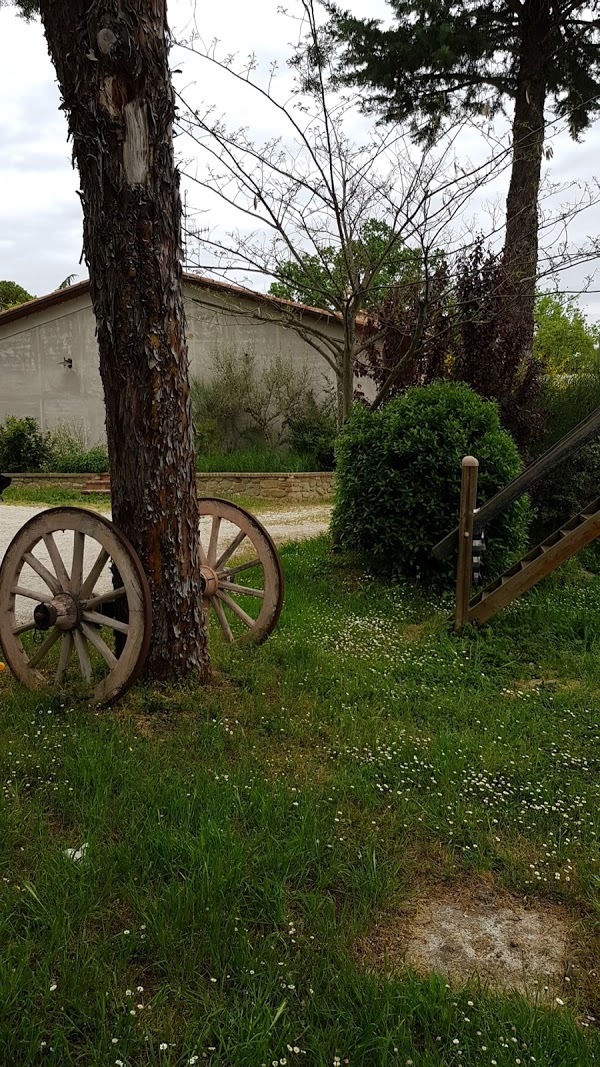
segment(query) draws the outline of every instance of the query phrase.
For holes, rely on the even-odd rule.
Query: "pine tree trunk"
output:
[[[544,139],[544,108],[546,96],[543,55],[538,34],[530,27],[523,30],[525,42],[520,61],[513,127],[513,156],[511,177],[507,201],[504,255],[507,283],[507,315],[519,320],[529,351],[533,344],[535,298],[538,256],[538,207]]]
[[[172,134],[174,99],[169,70],[166,0],[41,0],[40,7],[46,38],[58,78],[80,177],[84,222],[84,247],[97,326],[101,375],[104,387],[114,520],[138,551],[151,585],[154,620],[148,677],[165,680],[193,671],[206,681],[208,663],[198,564],[198,515],[180,258],[180,205],[178,175],[174,165]]]

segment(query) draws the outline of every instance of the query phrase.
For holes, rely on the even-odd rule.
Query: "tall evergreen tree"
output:
[[[39,12],[57,77],[81,184],[85,256],[90,276],[90,290],[96,320],[101,375],[105,398],[113,518],[139,553],[150,584],[153,606],[153,641],[146,671],[154,680],[194,673],[204,681],[208,674],[208,656],[199,567],[199,523],[181,272],[179,177],[174,162],[172,129],[175,109],[168,59],[169,35],[164,0],[14,0],[26,19]]]
[[[587,128],[600,107],[600,0],[583,3],[561,0],[388,0],[395,22],[388,30],[376,19],[362,20],[331,6],[333,35],[342,46],[343,78],[350,83],[372,90],[372,106],[388,120],[411,120],[417,137],[432,138],[446,119],[465,113],[493,115],[512,105],[513,160],[507,204],[504,258],[512,314],[520,317],[530,344],[533,337],[538,241],[538,204],[547,107],[551,104],[556,115],[565,117],[574,140]]]

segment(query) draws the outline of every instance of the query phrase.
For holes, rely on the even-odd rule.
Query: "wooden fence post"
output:
[[[474,456],[465,456],[462,461],[462,466],[457,567],[455,613],[454,630],[460,630],[466,623],[471,590],[472,572],[473,518],[476,505],[478,470],[479,464]]]

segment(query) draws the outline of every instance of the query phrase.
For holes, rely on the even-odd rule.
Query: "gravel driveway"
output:
[[[255,514],[265,526],[277,544],[314,537],[328,530],[331,505],[304,505],[284,510],[262,511]],[[10,542],[27,520],[46,509],[42,507],[18,506],[0,504],[0,563]],[[55,534],[55,541],[64,559],[70,561],[72,552],[73,534]],[[84,561],[84,573],[91,569],[98,551],[97,546],[87,539],[86,544],[86,553]],[[26,564],[22,574],[21,583],[35,589],[40,588],[40,581]],[[96,585],[96,592],[102,592],[110,588],[110,575],[107,567]],[[43,545],[39,545],[35,550],[36,557],[52,571],[52,566]],[[219,545],[224,548],[233,537],[225,522]]]

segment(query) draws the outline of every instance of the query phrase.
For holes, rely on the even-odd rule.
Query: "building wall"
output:
[[[89,295],[84,294],[0,326],[0,422],[8,415],[37,417],[44,432],[61,422],[83,423],[88,431],[90,445],[104,439],[104,405],[93,314]],[[250,352],[259,366],[277,355],[293,361],[296,366],[304,368],[316,394],[323,397],[334,388],[334,373],[323,358],[293,330],[274,320],[257,321],[255,302],[188,284],[184,285],[191,377],[213,377],[218,354]],[[342,336],[338,323],[329,323],[324,319],[318,323],[320,329]],[[72,370],[65,365],[65,359],[73,359]],[[316,325],[316,317],[306,321]]]

